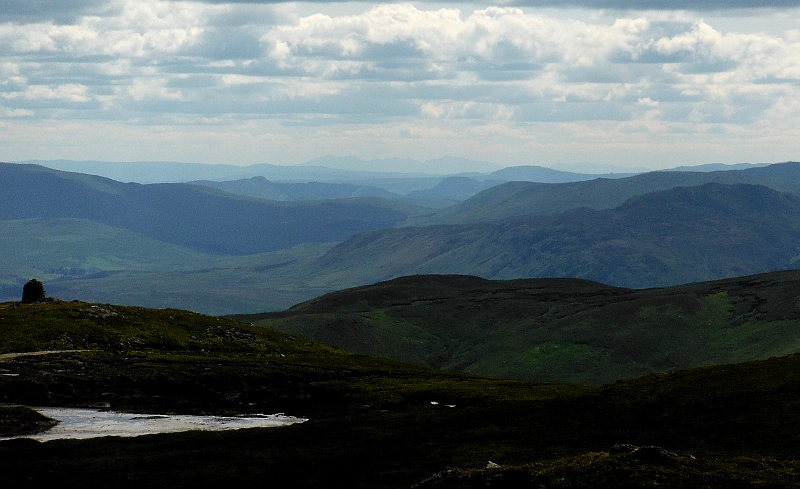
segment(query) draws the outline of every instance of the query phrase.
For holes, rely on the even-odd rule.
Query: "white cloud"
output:
[[[27,87],[24,91],[3,93],[2,97],[8,100],[18,99],[31,100],[56,100],[79,103],[87,102],[91,99],[87,95],[87,87],[76,84],[66,84],[53,87],[38,85],[32,85]]]

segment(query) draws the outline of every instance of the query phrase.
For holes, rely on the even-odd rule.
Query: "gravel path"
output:
[[[20,357],[29,356],[37,356],[42,355],[64,353],[81,352],[90,351],[83,349],[77,349],[73,350],[49,350],[29,352],[12,353],[0,354],[0,362]]]

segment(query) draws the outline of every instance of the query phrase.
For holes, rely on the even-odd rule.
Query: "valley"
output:
[[[133,184],[32,166],[3,166],[5,191],[0,199],[0,255],[2,259],[0,323],[0,436],[23,436],[0,442],[0,468],[7,483],[80,487],[263,487],[264,480],[281,487],[648,487],[797,487],[799,478],[800,320],[800,231],[797,163],[708,172],[667,172],[562,183],[515,182],[480,187],[491,178],[455,176],[420,182],[402,198],[353,195],[368,190],[351,181],[322,186],[271,186],[281,201],[243,194],[242,183],[267,188],[264,180],[234,182],[229,192],[196,184]],[[281,413],[309,421],[285,426],[212,432],[197,431],[40,442],[23,437],[48,430],[55,423],[30,406],[105,409],[144,417],[170,415],[230,416]],[[16,303],[23,283],[34,276],[43,280],[49,299],[31,303]]]
[[[126,184],[90,175],[62,172],[32,165],[6,165],[0,202],[0,261],[0,298],[12,300],[26,279],[40,277],[56,297],[155,307],[175,307],[213,314],[255,313],[280,310],[328,292],[414,274],[462,274],[502,280],[537,277],[583,278],[621,287],[642,288],[682,284],[795,268],[800,251],[795,244],[800,225],[797,220],[798,162],[731,170],[659,172],[561,183],[515,182],[496,185],[462,201],[443,208],[428,197],[396,199],[360,197],[326,200],[323,192],[291,201],[267,200],[189,184]],[[433,190],[437,184],[426,177],[405,177]],[[491,181],[496,172],[471,177],[470,182]],[[543,175],[524,168],[505,176]],[[352,190],[365,180],[336,182]]]

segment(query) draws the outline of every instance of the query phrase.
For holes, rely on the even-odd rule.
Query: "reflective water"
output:
[[[146,414],[124,413],[94,409],[34,407],[35,410],[50,418],[60,421],[58,425],[45,432],[27,437],[42,441],[61,439],[78,439],[105,436],[136,436],[148,434],[168,433],[195,430],[210,431],[218,431],[260,427],[273,427],[305,422],[306,419],[287,416],[281,414],[267,415],[227,416],[160,415]]]

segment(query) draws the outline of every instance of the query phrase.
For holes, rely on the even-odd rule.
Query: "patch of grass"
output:
[[[45,431],[58,423],[49,418],[32,409],[22,406],[0,406],[0,437],[10,437],[34,434],[40,432]]]

